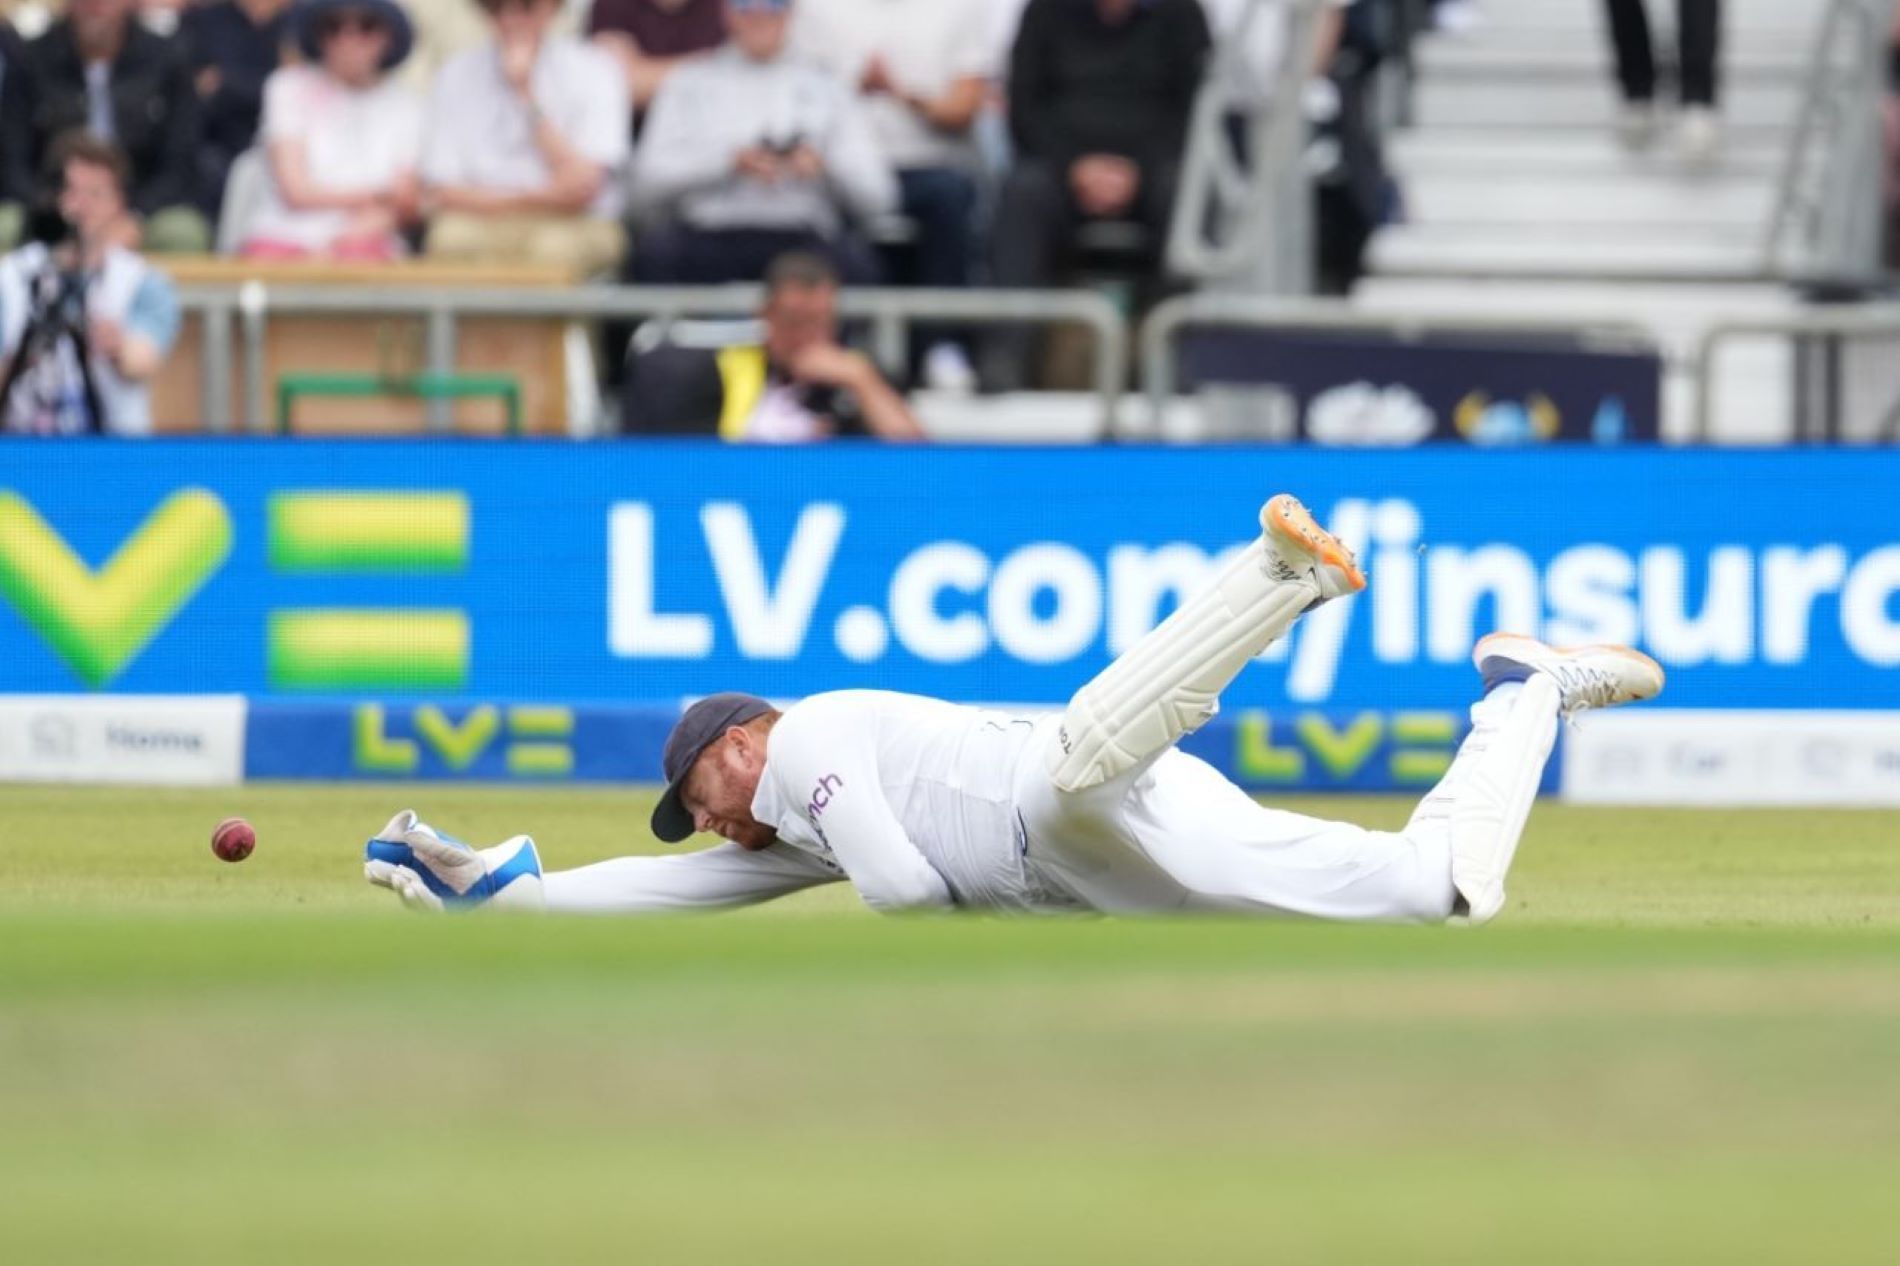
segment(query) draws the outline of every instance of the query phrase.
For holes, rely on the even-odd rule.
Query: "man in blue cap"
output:
[[[425,909],[495,901],[565,911],[626,912],[730,906],[768,899],[820,883],[849,881],[872,909],[1094,910],[1109,913],[1213,912],[1373,921],[1489,921],[1504,905],[1504,883],[1563,714],[1652,698],[1663,687],[1661,667],[1627,647],[1557,650],[1523,636],[1491,635],[1473,650],[1486,692],[1453,766],[1401,832],[1380,832],[1263,807],[1175,743],[1215,713],[1219,691],[1309,609],[1365,588],[1353,554],[1284,493],[1261,509],[1262,533],[1215,580],[1078,692],[1060,714],[1027,718],[888,691],[843,691],[814,695],[781,711],[750,695],[717,694],[688,708],[663,750],[666,788],[651,818],[655,836],[670,843],[704,831],[727,841],[702,853],[616,860],[546,876],[527,836],[479,852],[442,836],[405,811],[368,844],[366,877]]]

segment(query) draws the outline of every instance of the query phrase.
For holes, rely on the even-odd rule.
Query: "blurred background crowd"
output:
[[[759,281],[789,253],[799,285],[1046,289],[1110,271],[1137,312],[1188,284],[1165,267],[1190,127],[1209,74],[1226,76],[1221,105],[1239,167],[1249,164],[1263,101],[1296,102],[1317,192],[1311,264],[1318,293],[1350,292],[1375,229],[1406,217],[1406,193],[1384,161],[1377,72],[1421,30],[1470,31],[1486,24],[1487,7],[1469,0],[1328,0],[1305,84],[1274,97],[1287,60],[1287,14],[1243,0],[71,0],[3,0],[0,51],[0,251],[84,249],[98,284],[79,359],[99,372],[49,376],[33,429],[71,429],[57,418],[102,395],[127,399],[175,336],[178,317],[146,255],[215,253],[269,264],[322,259],[358,269],[418,258],[475,266],[531,264],[584,280],[679,286]],[[1617,138],[1632,151],[1667,144],[1685,163],[1710,163],[1720,151],[1720,0],[1680,0],[1672,49],[1654,39],[1642,0],[1593,0],[1613,41]],[[974,332],[946,323],[916,331],[900,383],[951,392],[1015,390],[1037,380],[1043,363],[1026,330]],[[12,371],[33,313],[50,307],[30,293],[39,255],[0,266],[0,307]],[[833,359],[813,370],[832,388],[856,385],[864,366]],[[617,387],[628,329],[609,324],[604,366]]]

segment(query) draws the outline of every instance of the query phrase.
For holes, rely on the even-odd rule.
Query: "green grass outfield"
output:
[[[1165,1263],[1893,1263],[1900,1248],[1900,820],[1880,813],[1653,813],[1539,807],[1502,921],[1480,932],[1207,921],[874,919],[838,888],[735,917],[644,921],[410,917],[360,882],[359,841],[404,804],[476,840],[531,829],[554,866],[650,848],[643,792],[260,786],[219,793],[0,788],[0,1262],[9,1263]],[[210,826],[234,812],[260,827],[257,856],[229,867],[208,853]],[[1321,800],[1297,807],[1382,825],[1403,820],[1401,801]]]

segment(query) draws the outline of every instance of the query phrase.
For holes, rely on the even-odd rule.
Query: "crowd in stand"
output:
[[[73,175],[66,143],[81,133],[105,144],[124,207],[86,246],[87,257],[221,251],[267,261],[318,259],[369,265],[415,256],[468,263],[537,265],[554,275],[682,285],[760,279],[788,251],[817,256],[846,283],[1040,288],[1072,281],[1085,221],[1122,228],[1117,264],[1144,295],[1156,292],[1186,130],[1215,42],[1240,22],[1248,0],[49,0],[0,0],[0,117],[0,250],[72,236],[61,198]],[[955,329],[928,332],[916,363],[930,385],[968,388],[977,380],[1008,389],[1027,379],[1027,347],[1004,334],[976,348]],[[1237,107],[1262,99],[1284,59],[1285,14],[1255,22],[1231,95]],[[1392,7],[1398,0],[1330,0],[1320,73],[1349,40],[1347,13]],[[1382,212],[1377,185],[1352,194],[1363,235]]]

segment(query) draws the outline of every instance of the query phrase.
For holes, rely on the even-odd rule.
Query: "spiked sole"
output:
[[[1363,591],[1367,582],[1352,552],[1320,524],[1296,497],[1282,493],[1271,498],[1261,512],[1262,528],[1311,556],[1323,565],[1333,568],[1344,576],[1351,592]]]

